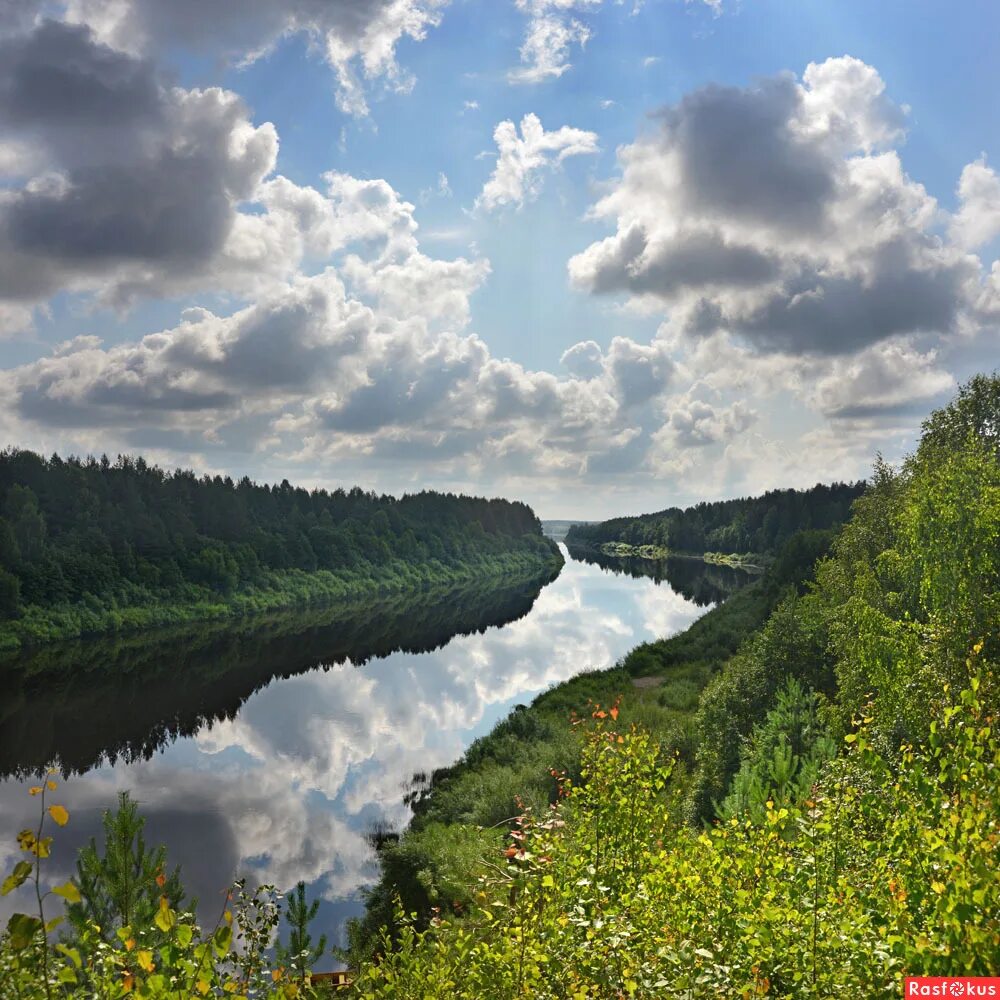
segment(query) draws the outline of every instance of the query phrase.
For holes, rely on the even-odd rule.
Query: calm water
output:
[[[237,873],[287,889],[303,878],[322,899],[319,927],[339,941],[344,918],[361,912],[358,889],[377,874],[365,834],[376,826],[404,827],[409,815],[401,800],[413,775],[449,764],[516,704],[583,670],[608,666],[638,642],[678,632],[748,577],[736,571],[689,561],[673,564],[601,559],[569,558],[557,580],[526,586],[429,594],[359,609],[297,614],[236,629],[213,628],[150,640],[97,641],[53,647],[4,669],[0,717],[0,871],[9,871],[16,859],[15,833],[38,820],[26,791],[28,773],[52,761],[67,775],[56,797],[71,811],[71,824],[58,833],[48,871],[54,882],[70,876],[76,848],[100,831],[100,816],[122,788],[131,790],[147,817],[147,843],[166,843],[172,863],[181,863],[186,888],[214,918],[221,892]],[[0,919],[20,906],[16,894],[0,901]],[[31,678],[43,667],[49,679],[43,692]]]

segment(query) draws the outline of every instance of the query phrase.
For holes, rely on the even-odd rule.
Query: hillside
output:
[[[424,492],[397,499],[360,490],[308,491],[285,482],[272,486],[179,470],[169,473],[138,458],[44,459],[31,452],[10,449],[0,454],[0,649],[90,634],[241,615],[266,610],[362,597],[493,575],[542,571],[562,562],[557,547],[542,536],[540,522],[523,503]]]
[[[979,377],[925,424],[921,446],[899,471],[879,463],[850,520],[812,569],[830,532],[795,535],[766,575],[676,637],[636,649],[613,671],[575,678],[519,710],[416,796],[412,829],[383,848],[383,881],[371,895],[368,921],[355,927],[351,942],[362,969],[359,997],[514,996],[899,996],[901,974],[998,974],[1000,961],[1000,754],[993,719],[1000,705],[996,666],[1000,648],[1000,379]],[[381,922],[390,928],[373,943],[371,930]]]

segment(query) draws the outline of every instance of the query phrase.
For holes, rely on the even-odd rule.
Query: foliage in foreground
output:
[[[271,954],[282,911],[282,896],[267,884],[250,891],[242,879],[235,882],[213,928],[199,927],[192,904],[185,908],[177,870],[167,875],[163,848],[147,851],[142,839],[143,821],[127,794],[120,797],[117,813],[104,815],[105,843],[102,855],[93,841],[81,853],[77,878],[47,889],[44,862],[50,856],[53,836],[46,833],[47,822],[62,828],[71,820],[65,807],[45,801],[58,786],[51,773],[29,792],[40,797],[39,826],[20,832],[17,843],[24,857],[4,879],[0,891],[4,896],[28,883],[34,890],[35,912],[13,914],[0,938],[0,1000],[186,1000],[207,997],[231,997],[235,1000],[317,1000],[329,993],[313,986],[311,967],[325,952],[325,937],[314,948],[307,928],[317,905],[307,906],[303,884],[296,887],[285,915],[291,931],[287,945],[278,944],[274,958]],[[66,915],[50,916],[55,896],[66,903]],[[53,945],[51,935],[62,927],[63,939]]]
[[[559,801],[543,814],[522,813],[502,862],[485,868],[472,912],[463,918],[438,915],[424,931],[403,919],[398,941],[384,937],[382,959],[366,966],[355,986],[357,996],[372,1000],[453,996],[488,1000],[514,998],[835,996],[897,998],[903,974],[997,975],[1000,962],[1000,750],[994,726],[978,694],[994,670],[972,657],[967,687],[945,701],[926,749],[903,748],[898,770],[869,741],[865,719],[848,737],[849,752],[827,767],[806,801],[780,806],[770,800],[760,821],[739,817],[700,831],[676,820],[669,793],[671,765],[645,730],[621,727],[603,710],[584,742],[580,783],[562,777]]]
[[[761,603],[767,576],[672,640],[639,648],[615,671],[574,679],[503,723],[418,805],[415,839],[423,838],[425,817],[445,817],[465,791],[462,816],[435,829],[433,883],[439,888],[465,884],[464,909],[471,910],[476,868],[464,860],[498,774],[509,737],[520,733],[538,758],[581,785],[590,813],[560,815],[576,852],[602,852],[622,821],[611,802],[643,795],[656,824],[641,834],[640,868],[617,887],[605,873],[578,873],[571,858],[547,873],[558,898],[542,927],[503,909],[515,899],[489,880],[473,918],[427,923],[427,912],[415,906],[382,942],[382,965],[364,962],[368,996],[410,996],[410,981],[434,993],[447,984],[449,963],[464,976],[480,960],[484,971],[468,996],[741,996],[898,995],[901,972],[950,974],[996,971],[1000,957],[998,761],[994,722],[1000,699],[995,666],[1000,654],[1000,378],[974,378],[950,407],[931,415],[918,451],[896,472],[880,462],[852,517],[816,568],[814,585],[777,591],[763,616],[708,661],[700,657],[740,604]],[[619,761],[615,788],[595,787],[591,751],[538,732],[555,726],[541,705],[580,710],[581,695],[604,701],[614,690],[627,692],[622,707],[648,729],[662,759],[676,760],[669,792],[659,796],[626,780],[632,762]],[[628,681],[645,676],[663,681],[656,713]],[[703,669],[714,670],[691,717],[666,711],[704,683]],[[395,872],[388,868],[371,901],[382,915]],[[537,816],[549,803],[536,777],[529,803]],[[480,874],[492,864],[488,842],[480,839]],[[465,856],[445,849],[460,836]],[[780,556],[768,572],[773,581],[784,560]],[[404,835],[399,847],[415,847],[413,835]],[[588,928],[581,939],[571,937],[576,924]],[[587,902],[596,878],[600,900]],[[588,833],[588,815],[604,816]]]
[[[371,955],[381,926],[394,926],[397,897],[407,912],[417,911],[421,925],[430,917],[432,906],[465,907],[471,904],[474,873],[483,856],[495,852],[521,800],[536,809],[545,809],[556,792],[550,769],[564,770],[574,778],[579,776],[580,749],[578,735],[565,724],[572,711],[582,712],[589,701],[608,703],[618,697],[623,712],[650,731],[667,752],[680,752],[679,774],[689,769],[694,755],[692,717],[702,689],[739,646],[742,639],[758,630],[784,595],[803,588],[817,557],[827,551],[832,536],[826,532],[802,532],[785,545],[765,574],[701,617],[683,633],[634,648],[614,670],[585,672],[539,696],[530,706],[520,706],[486,736],[473,743],[459,763],[435,772],[410,795],[415,817],[403,835],[380,844],[381,879],[367,892],[365,917],[349,923],[348,936],[353,964]],[[633,686],[633,680],[664,675],[665,683],[646,688]]]

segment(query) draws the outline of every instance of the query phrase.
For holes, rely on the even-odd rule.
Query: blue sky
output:
[[[1000,280],[990,269],[1000,250],[996,35],[1000,13],[993,3],[634,0],[253,0],[236,21],[221,2],[17,0],[0,22],[0,249],[0,433],[6,443],[59,451],[143,451],[159,463],[323,485],[356,483],[396,492],[425,486],[524,497],[547,516],[595,516],[865,474],[876,451],[899,458],[922,418],[972,372],[996,367]]]

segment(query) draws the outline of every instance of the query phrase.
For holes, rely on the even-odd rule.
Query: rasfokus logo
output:
[[[988,977],[909,977],[905,979],[904,998],[996,998],[1000,999],[1000,978]]]

